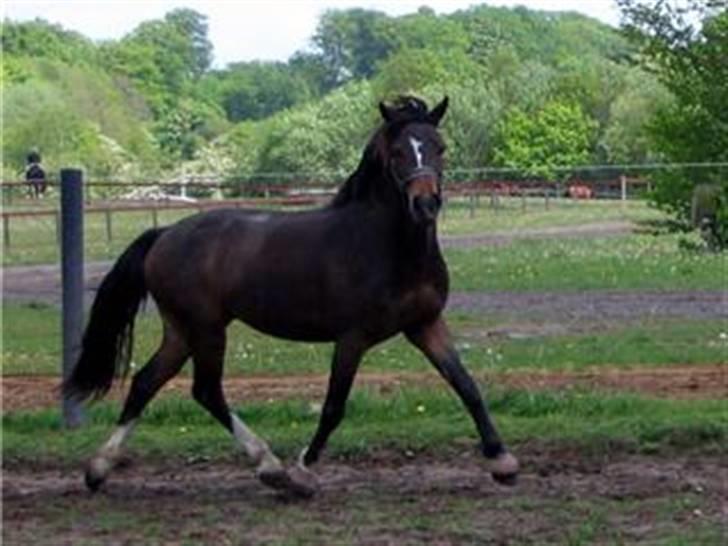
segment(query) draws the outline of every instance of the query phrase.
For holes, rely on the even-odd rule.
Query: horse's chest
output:
[[[426,283],[405,291],[400,295],[398,309],[399,315],[404,322],[416,322],[435,319],[440,314],[446,303],[446,294],[443,290],[438,290],[434,284]]]

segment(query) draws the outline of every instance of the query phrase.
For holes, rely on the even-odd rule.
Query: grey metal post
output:
[[[105,221],[106,229],[107,243],[111,243],[113,239],[111,210],[108,207],[105,211]]]
[[[4,245],[6,250],[10,248],[11,243],[10,234],[10,217],[6,215],[7,216],[3,216],[3,225],[4,241]]]
[[[60,174],[61,180],[61,252],[63,356],[62,370],[64,380],[70,376],[77,360],[80,351],[84,319],[83,298],[84,283],[83,272],[83,178],[82,171],[77,169],[63,169]],[[63,399],[62,406],[64,424],[71,429],[83,423],[83,412],[79,403],[73,400]]]

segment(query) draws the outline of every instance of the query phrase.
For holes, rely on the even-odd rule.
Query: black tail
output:
[[[71,375],[63,382],[62,389],[64,397],[81,401],[92,397],[101,399],[111,388],[115,376],[120,375],[125,376],[128,372],[133,343],[133,334],[135,317],[141,304],[148,294],[144,276],[144,259],[150,249],[165,228],[148,230],[136,239],[123,253],[103,280],[99,288],[92,306],[90,317],[83,337],[81,354]]]

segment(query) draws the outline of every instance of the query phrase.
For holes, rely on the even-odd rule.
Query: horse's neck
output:
[[[427,264],[431,263],[432,259],[440,256],[440,250],[437,235],[437,228],[435,223],[429,224],[425,226],[415,225],[409,219],[405,219],[405,229],[403,229],[401,234],[403,247],[409,255],[410,259],[417,263]]]

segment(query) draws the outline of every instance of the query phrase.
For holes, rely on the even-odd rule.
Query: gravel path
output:
[[[655,316],[697,319],[728,319],[728,291],[629,291],[596,290],[585,292],[544,292],[450,293],[449,310],[476,313],[500,314],[518,318],[576,321],[598,317],[601,321],[620,320]],[[516,239],[578,237],[600,237],[623,234],[634,228],[630,222],[603,222],[581,225],[563,226],[441,237],[443,247],[471,248],[471,247],[506,244]],[[3,268],[3,299],[18,302],[38,302],[61,305],[61,278],[59,265],[9,267]],[[86,304],[90,305],[95,291],[113,262],[87,262],[85,271],[86,287]]]
[[[476,293],[454,292],[450,294],[449,310],[473,313],[484,313],[536,319],[551,318],[555,320],[576,320],[599,318],[604,321],[657,316],[696,319],[728,319],[728,291],[632,291],[594,290],[586,292],[489,292]],[[3,299],[18,302],[38,302],[59,305],[61,298],[61,280],[58,266],[23,266],[3,269]],[[89,306],[101,280],[110,267],[111,261],[86,264],[86,302]]]
[[[601,290],[575,293],[563,292],[508,292],[486,293],[454,293],[450,294],[449,309],[473,313],[482,313],[527,316],[534,318],[550,318],[556,320],[578,320],[598,318],[603,321],[638,318],[648,318],[653,316],[698,319],[728,319],[728,291],[658,291],[646,292]]]

